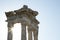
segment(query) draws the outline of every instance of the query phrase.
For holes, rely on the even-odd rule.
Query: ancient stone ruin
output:
[[[12,11],[6,12],[5,13],[7,18],[6,22],[8,22],[7,27],[8,25],[8,39],[6,40],[12,40],[13,36],[13,34],[11,28],[14,27],[15,22],[16,23],[21,23],[21,27],[22,25],[21,30],[21,40],[27,40],[26,33],[26,25],[28,29],[28,40],[32,40],[32,35],[34,38],[34,40],[38,40],[38,27],[39,29],[38,25],[39,23],[36,18],[36,17],[38,14],[38,12],[36,11],[34,11],[31,9],[27,7],[29,6],[25,5],[20,9]],[[33,32],[33,36],[32,34]]]

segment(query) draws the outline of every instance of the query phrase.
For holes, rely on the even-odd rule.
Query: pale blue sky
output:
[[[38,35],[39,39],[40,40],[60,40],[60,0],[0,0],[0,40],[6,40],[7,35],[6,37],[7,33],[7,23],[5,21],[6,19],[5,12],[10,11],[16,10],[19,9],[24,5],[28,5],[28,7],[39,12],[39,15],[37,17],[37,21],[38,19],[40,23],[39,26],[39,37]]]

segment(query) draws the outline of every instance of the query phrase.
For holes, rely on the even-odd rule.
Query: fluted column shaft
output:
[[[32,40],[32,31],[28,31],[28,40]]]
[[[8,39],[6,40],[12,40],[12,35],[13,37],[12,30],[13,24],[12,23],[8,23]]]
[[[38,40],[38,35],[37,31],[35,31],[33,32],[34,38],[34,40]]]
[[[28,28],[28,40],[32,40],[32,29],[31,31],[32,27],[30,25]]]
[[[38,26],[37,27],[36,26],[37,30],[33,31],[34,39],[34,40],[38,40]]]
[[[26,25],[22,23],[21,26],[22,26],[21,29],[21,40],[26,40]]]

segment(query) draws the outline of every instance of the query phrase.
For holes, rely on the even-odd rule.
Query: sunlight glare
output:
[[[13,40],[21,40],[21,23],[18,23],[14,24],[14,26],[12,30],[13,30]]]

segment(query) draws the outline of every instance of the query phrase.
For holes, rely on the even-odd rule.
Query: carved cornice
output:
[[[26,6],[25,4],[23,7],[23,8],[13,11],[16,12],[18,15],[18,13],[22,14],[20,13],[24,12],[28,13],[31,17],[30,13],[31,14],[34,16],[37,16],[38,14],[38,12],[36,11],[34,11]]]
[[[7,18],[8,17],[15,16],[16,15],[15,12],[11,11],[9,12],[5,12]]]
[[[7,18],[9,17],[9,21],[10,20],[13,18],[10,18],[15,16],[17,19],[17,15],[19,18],[22,14],[22,16],[26,15],[31,21],[32,22],[37,23],[35,24],[39,24],[39,23],[35,16],[39,15],[38,14],[38,12],[36,11],[31,10],[33,9],[28,8],[28,6],[24,5],[23,8],[16,10],[8,12],[5,12]],[[8,19],[7,19],[7,20],[8,20]]]

